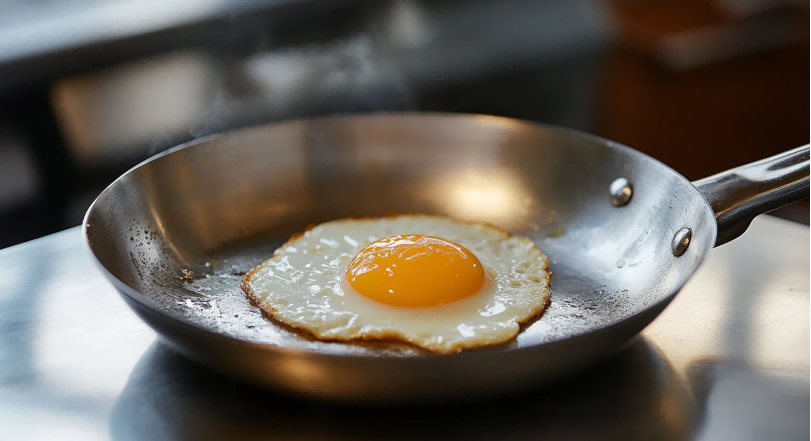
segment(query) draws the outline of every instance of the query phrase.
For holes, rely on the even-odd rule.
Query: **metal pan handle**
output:
[[[745,165],[693,182],[693,184],[709,203],[715,213],[718,229],[716,247],[738,237],[745,232],[754,217],[800,199],[809,195],[809,144],[762,160]]]

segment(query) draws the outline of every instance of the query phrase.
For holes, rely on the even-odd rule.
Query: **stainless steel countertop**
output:
[[[429,437],[476,439],[640,439],[757,440],[808,439],[809,430],[809,227],[762,215],[742,238],[712,251],[707,261],[667,310],[643,334],[643,338],[612,359],[557,386],[479,403],[418,407],[377,408],[312,402],[254,389],[217,375],[188,361],[155,340],[155,333],[135,316],[96,269],[76,228],[0,251],[0,439],[70,440],[251,439],[424,439]]]

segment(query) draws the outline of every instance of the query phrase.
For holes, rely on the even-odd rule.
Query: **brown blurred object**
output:
[[[807,4],[787,2],[763,2],[753,13],[743,14],[728,6],[732,1],[692,0],[671,1],[665,0],[605,0],[606,7],[616,24],[618,43],[607,59],[598,124],[601,135],[640,150],[662,161],[692,180],[771,155],[809,142],[809,17]],[[799,222],[809,223],[809,203],[806,199],[774,213]]]

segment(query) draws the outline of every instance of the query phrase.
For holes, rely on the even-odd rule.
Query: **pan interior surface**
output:
[[[396,357],[425,354],[407,345],[387,342],[352,344],[319,342],[266,319],[239,288],[242,275],[269,257],[280,244],[309,225],[338,218],[413,213],[437,214],[467,221],[482,221],[533,239],[548,257],[553,274],[551,304],[543,316],[525,329],[516,340],[491,350],[500,351],[531,347],[605,328],[668,302],[698,266],[716,239],[714,215],[695,189],[678,174],[645,155],[607,141],[572,132],[502,118],[467,115],[399,114],[294,121],[238,131],[181,147],[148,161],[117,180],[97,199],[87,216],[86,235],[93,253],[126,295],[165,316],[237,339],[312,352]],[[626,205],[617,207],[611,204],[609,186],[619,177],[631,182],[634,194]],[[690,227],[693,239],[683,256],[674,257],[670,245],[676,231]]]

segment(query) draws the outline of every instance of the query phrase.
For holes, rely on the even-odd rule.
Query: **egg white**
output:
[[[323,223],[290,240],[275,252],[274,256],[244,276],[242,288],[260,307],[278,321],[308,332],[319,339],[337,341],[366,340],[401,340],[437,353],[449,353],[463,349],[503,343],[515,337],[520,329],[520,325],[542,312],[550,296],[550,272],[547,258],[530,239],[523,237],[510,237],[508,233],[487,225],[458,222],[444,217],[420,215],[406,215],[381,218],[345,219]],[[461,244],[477,256],[485,267],[486,281],[481,290],[472,296],[440,306],[424,308],[395,307],[369,299],[354,291],[345,279],[346,268],[353,257],[368,244],[385,236],[419,234],[436,236]]]

